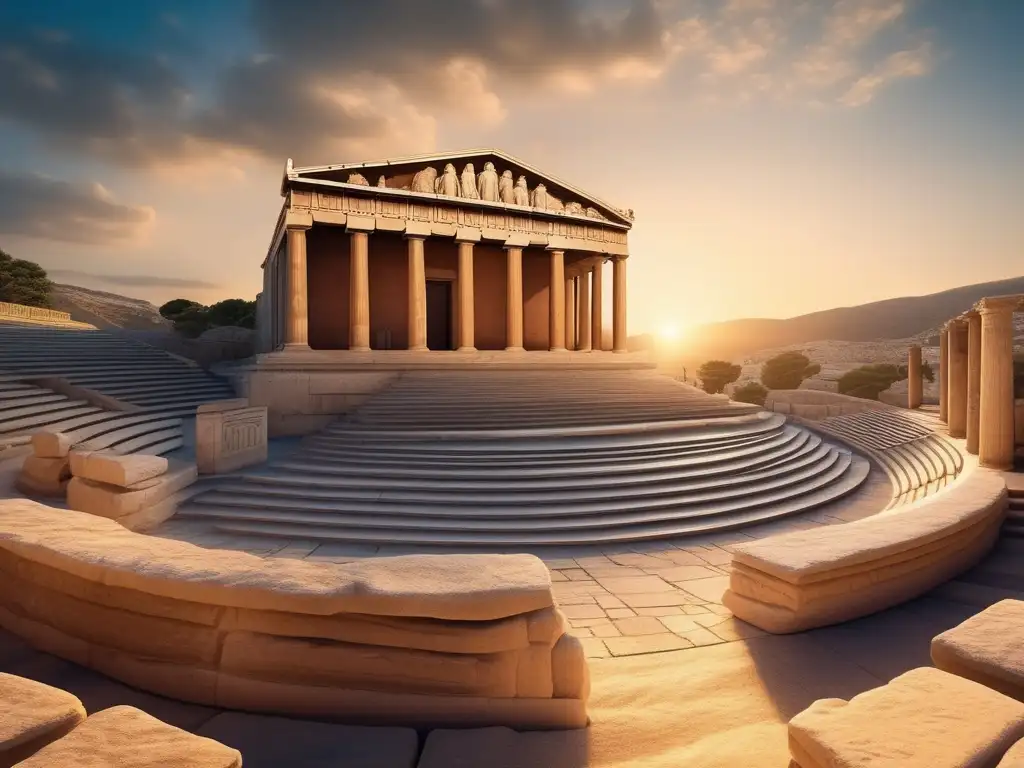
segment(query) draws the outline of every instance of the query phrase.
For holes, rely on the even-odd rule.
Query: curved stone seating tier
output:
[[[0,380],[0,435],[18,435],[34,432],[42,428],[67,434],[75,444],[88,443],[93,449],[105,449],[120,453],[142,452],[160,454],[174,450],[183,444],[182,419],[155,412],[128,412],[108,410],[81,400],[75,400],[51,390],[21,382]]]
[[[730,585],[722,601],[739,618],[772,633],[794,632],[853,619],[896,605],[928,591],[976,564],[995,544],[1005,513],[1008,495],[1000,473],[980,468],[968,472],[961,480],[911,506],[903,507],[853,522],[777,536],[734,547]]]
[[[167,417],[193,416],[198,406],[204,403],[234,397],[234,391],[228,383],[183,360],[148,345],[98,330],[72,330],[48,327],[25,327],[0,324],[0,372],[8,377],[25,379],[51,376],[65,379],[74,386],[94,390],[109,397]],[[40,423],[25,427],[29,429],[44,425]],[[76,415],[88,415],[84,410]]]
[[[458,725],[503,725],[519,729],[584,727],[589,679],[580,642],[564,632],[563,617],[553,603],[549,574],[541,560],[529,555],[416,556],[372,559],[343,565],[286,559],[264,559],[241,553],[213,550],[133,533],[110,520],[20,500],[0,501],[0,624],[37,648],[94,669],[133,686],[178,699],[223,707],[371,723],[425,726]]]
[[[364,427],[348,419],[305,441],[297,454],[240,478],[227,479],[181,508],[178,516],[207,519],[226,532],[350,541],[487,546],[531,546],[637,540],[710,532],[772,520],[830,502],[857,488],[868,473],[868,462],[823,442],[818,436],[761,410],[739,415],[626,425],[603,423],[521,430],[435,430],[433,424],[419,430]]]
[[[888,475],[894,487],[890,508],[913,502],[939,490],[958,477],[964,468],[964,456],[950,441],[917,418],[906,416],[896,409],[886,408],[826,418],[813,426],[842,440],[873,457]]]

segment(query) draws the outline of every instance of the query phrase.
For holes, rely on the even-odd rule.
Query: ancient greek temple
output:
[[[965,439],[967,452],[977,455],[982,466],[1005,471],[1013,467],[1015,447],[1015,404],[1013,358],[1014,330],[1014,313],[1024,309],[1024,295],[985,297],[968,311],[950,320],[943,326],[940,334],[939,409],[940,419],[947,423],[950,436]],[[913,408],[921,405],[921,348],[912,346],[908,369],[908,405]]]
[[[257,307],[262,352],[344,351],[350,353],[403,350],[427,353],[451,351],[601,352],[604,338],[603,300],[605,263],[610,260],[613,299],[611,352],[626,352],[626,268],[632,212],[619,209],[498,150],[479,150],[391,159],[375,162],[296,168],[288,160],[281,188],[284,202],[263,267],[264,283]]]

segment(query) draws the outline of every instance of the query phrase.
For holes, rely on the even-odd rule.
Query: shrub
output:
[[[54,285],[48,278],[46,271],[36,263],[21,259],[17,259],[0,249],[0,301],[42,308],[52,308],[51,294]]]
[[[898,366],[890,364],[877,364],[864,366],[850,371],[843,375],[838,382],[838,389],[840,393],[865,399],[877,400],[880,392],[888,388],[895,382],[907,378],[906,366]]]
[[[211,328],[233,326],[251,329],[255,327],[255,318],[256,302],[239,299],[227,299],[208,307],[193,301],[182,299],[174,299],[160,307],[160,314],[172,320],[176,331],[189,338],[195,338]]]
[[[811,363],[809,359],[804,354],[794,351],[779,354],[764,363],[761,372],[761,383],[769,389],[798,389],[802,381],[820,372],[820,365]]]
[[[762,384],[754,381],[750,381],[739,387],[733,392],[732,399],[735,401],[755,404],[760,406],[764,406],[768,391]]]
[[[720,360],[711,360],[701,365],[697,372],[697,376],[701,382],[701,386],[708,394],[716,394],[721,393],[726,385],[737,380],[741,372],[741,366]]]
[[[921,367],[922,377],[925,381],[926,380],[931,383],[935,381],[935,374],[932,365],[928,362],[923,362]]]
[[[179,298],[167,302],[159,308],[159,314],[165,318],[171,320],[175,319],[187,310],[202,306],[197,302],[190,300]]]

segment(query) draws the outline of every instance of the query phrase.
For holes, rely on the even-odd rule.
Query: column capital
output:
[[[530,246],[530,236],[525,233],[516,233],[514,232],[506,239],[503,245],[505,249],[515,248],[520,249]]]
[[[476,243],[480,242],[482,235],[480,228],[464,227],[460,227],[456,230],[455,241],[459,243]]]
[[[407,221],[403,234],[405,238],[427,239],[432,233],[431,228],[429,224],[423,222]]]
[[[295,222],[296,223],[286,223],[285,227],[286,231],[306,231],[312,228],[311,224]]]
[[[302,212],[289,209],[286,214],[284,224],[286,229],[307,229],[311,227],[313,223],[313,218],[311,212]]]
[[[376,227],[376,223],[373,217],[350,215],[347,216],[346,227],[346,232],[351,233],[368,233],[374,231]]]
[[[1012,296],[1006,296],[986,297],[977,302],[974,308],[981,314],[984,315],[1005,312],[1013,312],[1021,308],[1021,304],[1024,303],[1021,296],[1014,295]]]

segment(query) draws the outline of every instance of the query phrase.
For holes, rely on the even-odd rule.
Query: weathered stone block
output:
[[[166,473],[168,468],[168,461],[165,457],[139,454],[123,455],[101,452],[81,452],[75,451],[70,454],[71,468],[73,476],[130,489],[134,485],[160,476]]]
[[[25,459],[16,482],[16,487],[27,495],[32,495],[48,497],[63,497],[71,477],[71,471],[69,462],[67,458],[46,458],[33,455]]]
[[[166,474],[137,483],[129,488],[99,482],[76,476],[67,486],[69,508],[117,520],[133,514],[152,506],[192,484],[197,479],[197,468],[195,464],[176,462],[170,465]]]
[[[196,419],[196,453],[199,474],[216,474],[235,470],[266,461],[268,448],[267,440],[268,430],[267,410],[266,406],[239,407],[234,405],[205,411],[200,407]],[[231,400],[228,404],[238,404],[239,400]]]
[[[242,757],[239,752],[209,739],[191,734],[162,722],[133,707],[115,706],[92,715],[65,737],[49,745],[21,764],[19,768],[67,768],[72,765],[81,768],[100,768],[108,766],[173,766],[183,768],[242,768]]]
[[[32,447],[34,455],[41,458],[62,458],[67,456],[72,446],[72,442],[70,437],[60,432],[46,430],[42,430],[32,435]]]
[[[11,766],[28,757],[48,744],[65,735],[85,719],[87,713],[78,698],[69,693],[38,682],[0,672],[0,765]]]

